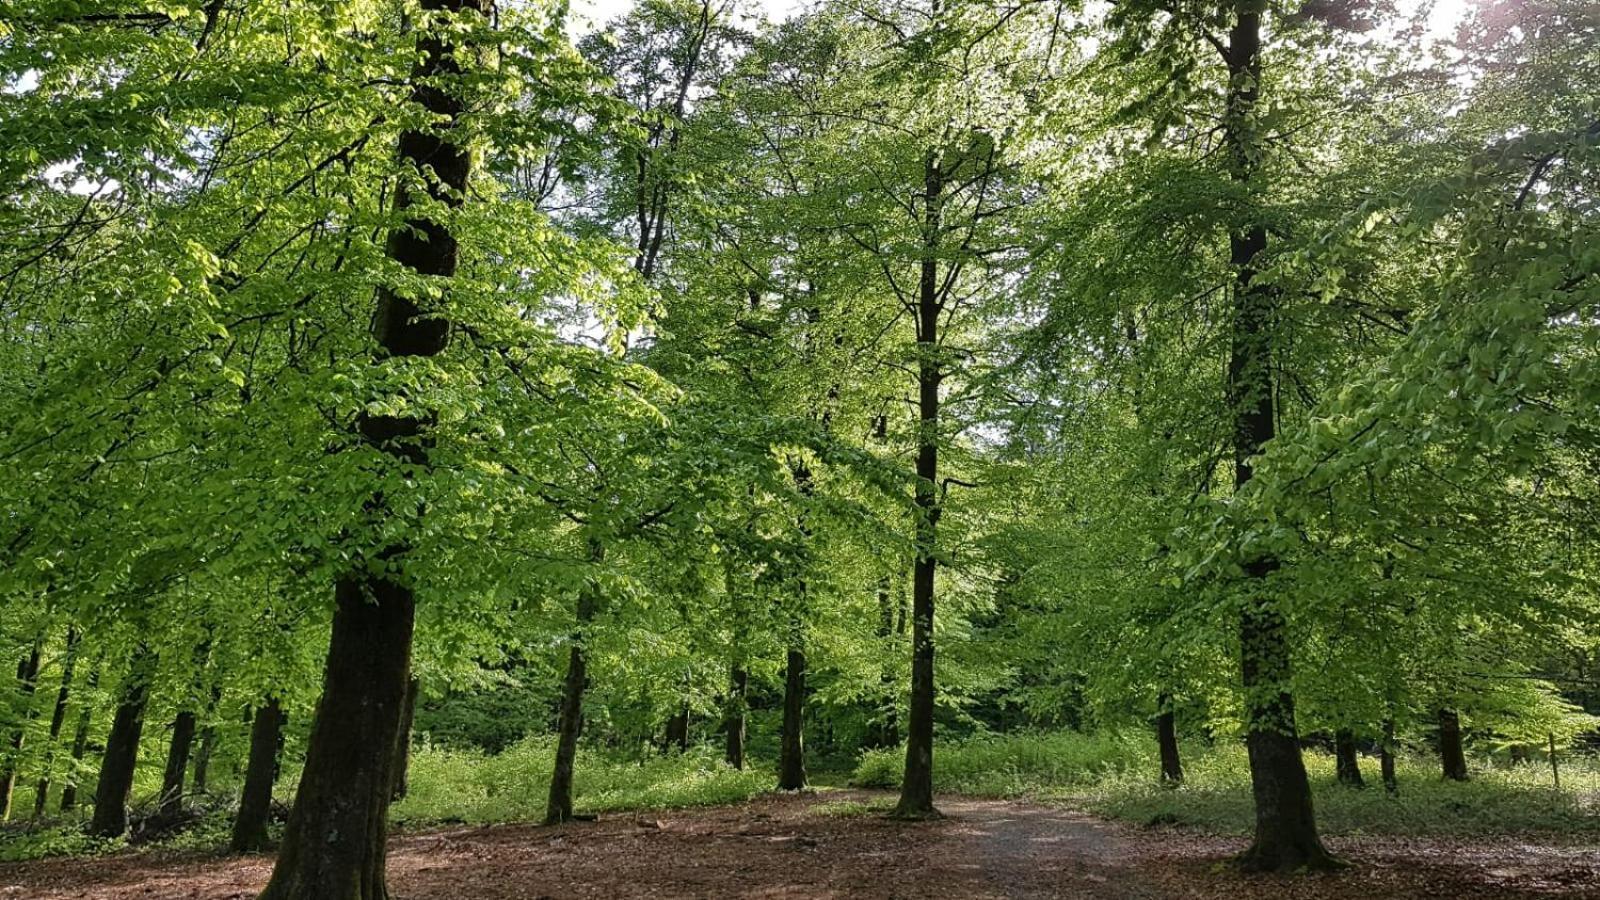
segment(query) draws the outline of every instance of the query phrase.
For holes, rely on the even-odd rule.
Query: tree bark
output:
[[[388,807],[394,784],[395,747],[409,674],[415,597],[405,578],[376,573],[376,563],[404,570],[408,548],[402,538],[380,550],[371,565],[340,578],[322,696],[312,728],[304,769],[273,876],[262,894],[263,900],[388,900],[384,859]],[[472,161],[470,147],[453,142],[466,105],[443,84],[464,71],[457,51],[435,14],[490,16],[493,0],[421,0],[424,23],[418,37],[410,101],[426,110],[435,122],[425,129],[403,131],[397,145],[402,164],[421,183],[430,200],[453,209],[467,197]],[[402,178],[393,205],[407,220],[388,236],[387,256],[418,277],[448,279],[458,271],[459,243],[447,224],[408,211],[416,206],[413,182]],[[438,356],[448,344],[450,321],[422,309],[412,297],[385,286],[379,290],[371,329],[381,358]],[[432,414],[379,415],[363,412],[356,423],[361,440],[391,457],[398,473],[408,478],[426,475]],[[377,494],[367,503],[372,516],[383,519],[385,499]]]
[[[598,610],[599,600],[599,583],[591,579],[581,590],[575,608],[576,627],[573,634],[558,720],[558,741],[546,807],[545,824],[558,824],[574,819],[573,788],[576,752],[583,724],[583,702],[588,680],[586,643],[591,624]],[[605,558],[603,543],[592,539],[589,543],[589,561],[597,567]]]
[[[808,777],[805,762],[804,737],[804,715],[807,659],[798,637],[799,626],[797,624],[786,657],[785,680],[780,758],[779,789],[791,792],[808,788]]]
[[[1160,780],[1163,785],[1174,786],[1181,784],[1184,779],[1175,724],[1175,716],[1170,695],[1161,694],[1158,700],[1158,712],[1156,723],[1160,761]]]
[[[163,782],[158,807],[158,814],[164,817],[175,815],[181,811],[184,798],[184,786],[190,755],[197,726],[196,714],[188,709],[177,713],[172,726],[172,733],[163,778]]]
[[[1380,762],[1381,778],[1386,791],[1389,795],[1394,796],[1398,794],[1398,784],[1396,771],[1395,750],[1395,728],[1393,718],[1382,721],[1382,740],[1380,746]]]
[[[271,810],[272,796],[284,719],[279,698],[270,696],[262,707],[257,709],[252,726],[247,768],[238,811],[234,822],[230,845],[231,852],[242,853],[263,850],[268,844],[267,828]]]
[[[1365,783],[1360,770],[1358,750],[1354,733],[1349,729],[1338,729],[1335,734],[1336,778],[1339,783],[1352,788],[1365,788]]]
[[[1461,726],[1458,713],[1454,709],[1442,708],[1438,712],[1439,744],[1443,775],[1446,779],[1461,782],[1467,781],[1469,777],[1464,753]]]
[[[386,816],[393,784],[394,749],[408,677],[415,600],[409,590],[384,580],[349,577],[340,580],[321,698],[314,718],[305,765],[274,873],[262,896],[263,900],[387,900],[384,845],[387,832]],[[364,595],[375,593],[375,603]]]
[[[898,706],[894,676],[889,666],[885,665],[880,673],[878,703],[866,735],[866,749],[890,748],[899,745]],[[879,620],[875,634],[886,650],[895,631],[895,614],[890,578],[886,575],[880,579],[877,594],[879,609]]]
[[[1285,622],[1272,598],[1272,577],[1280,567],[1276,557],[1262,556],[1245,561],[1244,607],[1240,619],[1241,672],[1246,696],[1247,745],[1256,815],[1254,842],[1237,860],[1243,869],[1254,871],[1282,871],[1339,866],[1322,845],[1316,829],[1310,788],[1299,746],[1290,681],[1291,661]],[[1251,461],[1275,435],[1276,414],[1272,364],[1276,294],[1270,286],[1255,280],[1268,244],[1267,229],[1253,211],[1230,230],[1230,260],[1234,273],[1228,393],[1232,408],[1236,490],[1242,490],[1253,475]],[[1229,177],[1250,194],[1259,193],[1259,161],[1263,149],[1256,110],[1261,80],[1261,24],[1264,0],[1235,0],[1234,17],[1224,55],[1229,75],[1223,133]]]
[[[892,815],[902,818],[925,818],[938,815],[933,803],[933,722],[935,694],[934,667],[935,658],[934,633],[937,526],[940,513],[937,480],[941,380],[944,376],[938,358],[940,344],[939,323],[943,307],[938,279],[938,252],[941,240],[944,172],[939,153],[930,149],[925,158],[923,197],[923,244],[916,309],[916,343],[918,354],[918,425],[915,500],[916,510],[912,608],[912,664],[908,730],[902,792]]]
[[[210,763],[214,752],[217,733],[215,722],[216,712],[222,696],[221,684],[214,677],[205,712],[205,722],[201,730],[199,748],[195,759],[192,786],[195,794],[203,794],[207,791]]]
[[[113,838],[122,836],[128,828],[127,803],[132,786],[149,692],[149,682],[155,662],[154,653],[146,645],[141,645],[135,652],[107,740],[95,794],[94,809],[88,831],[95,836]]]
[[[689,711],[687,705],[680,707],[679,711],[670,717],[666,723],[664,741],[664,749],[669,751],[675,748],[680,753],[687,752],[689,740]]]
[[[42,650],[42,639],[36,639],[29,653],[19,662],[17,672],[18,689],[22,699],[23,713],[19,722],[10,739],[10,745],[5,758],[5,771],[0,773],[0,819],[9,819],[16,780],[17,771],[25,741],[27,727],[33,716],[32,700],[36,690]]]
[[[63,814],[75,810],[78,791],[78,782],[82,761],[87,751],[88,739],[93,716],[93,691],[97,688],[100,676],[100,666],[98,661],[87,679],[87,687],[76,724],[71,753],[71,768],[65,780],[59,809]]]
[[[730,685],[723,726],[725,738],[725,760],[732,768],[743,770],[745,761],[746,721],[748,685],[748,670],[741,664],[735,663],[730,669]]]
[[[409,788],[409,765],[412,742],[412,732],[419,687],[418,679],[413,675],[408,681],[402,708],[402,714],[400,726],[397,732],[394,767],[395,779],[391,795],[391,801],[399,801],[407,795]]]
[[[53,708],[47,739],[47,750],[43,765],[43,771],[36,785],[33,815],[38,818],[43,816],[47,805],[51,782],[51,775],[59,738],[64,725],[70,699],[77,653],[81,636],[75,628],[69,627],[66,640],[66,647],[60,684]]]

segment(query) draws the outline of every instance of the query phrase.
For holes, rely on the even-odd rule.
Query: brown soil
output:
[[[832,816],[814,809],[820,802],[878,799],[875,795],[852,792],[762,798],[742,806],[608,817],[598,822],[555,827],[509,826],[439,830],[395,836],[389,858],[390,883],[396,900],[532,900],[536,898],[905,898],[1086,898],[1195,898],[1199,900],[1278,900],[1282,898],[1496,898],[1600,897],[1600,855],[1591,849],[1516,842],[1358,838],[1329,842],[1355,866],[1348,873],[1292,878],[1240,876],[1221,863],[1239,842],[1175,829],[1144,829],[1108,823],[1072,810],[1013,802],[945,798],[942,820],[907,825],[874,815]],[[0,900],[250,900],[269,877],[272,858],[150,853],[0,865]]]

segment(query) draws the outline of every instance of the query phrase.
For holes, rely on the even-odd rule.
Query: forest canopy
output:
[[[386,829],[408,807],[460,818],[465,796],[404,799],[415,757],[491,760],[517,812],[557,824],[585,816],[585,777],[619,761],[699,753],[734,798],[839,772],[898,792],[889,814],[912,821],[938,816],[942,748],[1026,739],[1057,768],[1127,767],[1180,797],[1189,755],[1242,753],[1252,809],[1238,864],[1272,872],[1342,867],[1320,838],[1307,759],[1331,754],[1339,783],[1357,787],[1370,754],[1388,791],[1404,796],[1395,760],[1419,757],[1452,782],[1487,767],[1582,758],[1600,745],[1600,207],[1600,7],[1590,0],[1486,0],[1461,7],[1358,0],[822,0],[774,20],[733,0],[646,0],[589,30],[545,0],[0,0],[0,663],[0,813],[109,840],[179,830],[221,814],[234,850],[280,846],[266,899],[384,899]],[[1083,761],[1063,731],[1102,741]]]

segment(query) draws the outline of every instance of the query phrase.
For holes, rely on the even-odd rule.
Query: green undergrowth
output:
[[[1186,747],[1186,784],[1172,790],[1157,783],[1154,741],[1136,733],[1081,734],[1068,732],[984,737],[936,746],[935,767],[937,791],[981,796],[1065,801],[1108,817],[1140,824],[1178,824],[1223,833],[1245,833],[1252,827],[1253,814],[1247,758],[1241,746]],[[1467,784],[1442,780],[1436,760],[1420,753],[1403,755],[1397,761],[1399,794],[1392,798],[1381,788],[1376,758],[1362,758],[1366,789],[1352,789],[1336,783],[1332,755],[1308,749],[1305,754],[1319,826],[1328,834],[1433,834],[1437,835],[1550,834],[1600,835],[1600,760],[1574,755],[1561,759],[1561,788],[1557,791],[1547,761],[1512,766],[1478,761]],[[898,784],[903,751],[892,749],[864,753],[852,781],[856,786],[892,788]]]
[[[553,739],[538,736],[518,742],[497,755],[429,746],[415,750],[411,759],[409,791],[405,799],[391,807],[391,819],[409,825],[450,822],[478,824],[517,821],[539,821],[544,815],[554,754]],[[644,758],[614,756],[603,752],[580,750],[575,768],[574,807],[579,814],[632,809],[658,809],[716,805],[743,801],[773,788],[774,775],[762,766],[735,771],[709,750]]]

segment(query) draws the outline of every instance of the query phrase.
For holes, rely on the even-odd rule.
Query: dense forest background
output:
[[[1438,777],[1502,785],[1473,815],[1594,828],[1582,785],[1600,734],[1600,520],[1600,7],[1586,0],[1489,0],[1452,16],[1380,0],[827,0],[774,24],[728,0],[650,0],[574,41],[560,4],[479,0],[247,3],[224,0],[17,0],[0,4],[0,654],[0,801],[16,856],[206,826],[240,850],[283,842],[270,897],[381,897],[386,822],[571,817],[613,806],[725,800],[843,778],[900,789],[897,816],[936,815],[935,788],[1006,793],[1111,779],[1106,808],[1252,830],[1248,868],[1336,866],[1319,842],[1311,793],[1380,780],[1361,802],[1367,828],[1421,795],[1443,802]],[[1569,793],[1516,793],[1516,779],[1549,775]]]

